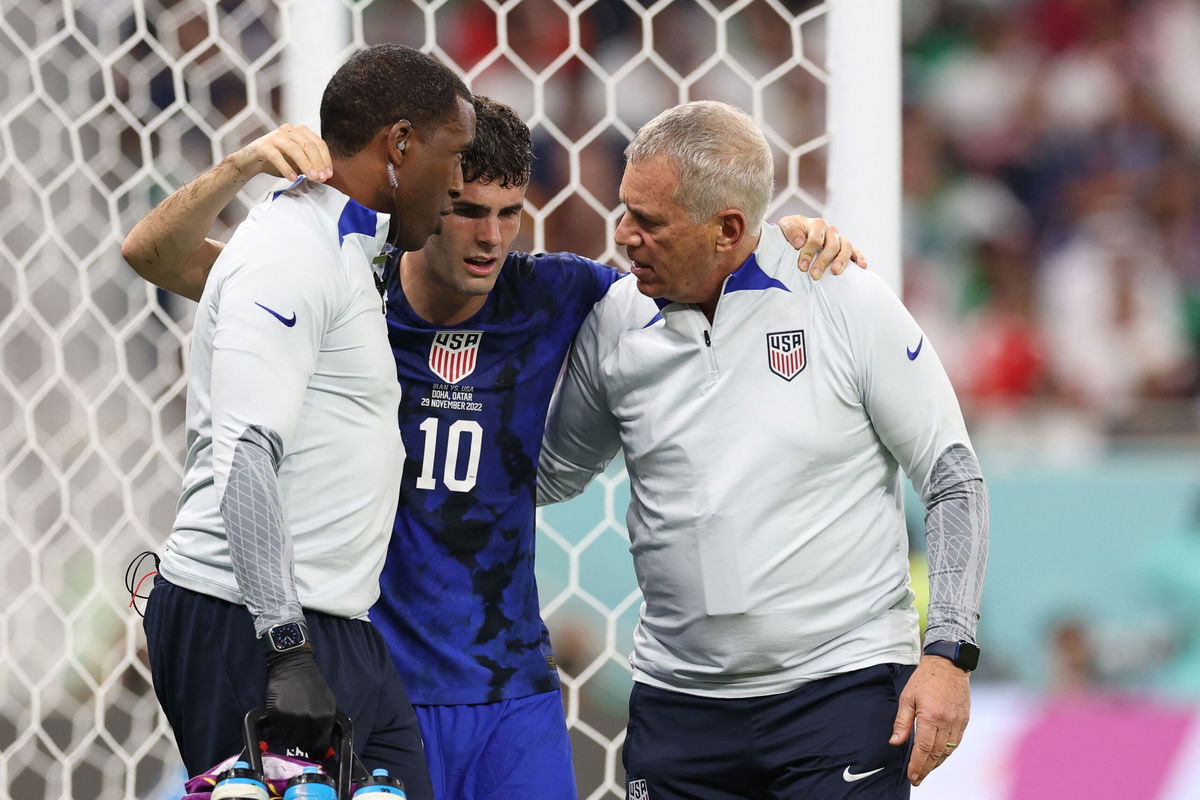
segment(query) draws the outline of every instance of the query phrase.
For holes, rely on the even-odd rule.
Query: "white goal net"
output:
[[[519,249],[571,250],[619,265],[623,258],[611,243],[622,149],[637,127],[669,104],[700,97],[726,100],[752,111],[766,129],[777,156],[777,200],[771,212],[820,213],[826,203],[829,4],[801,0],[0,0],[0,533],[0,785],[8,798],[178,798],[184,777],[170,732],[157,707],[144,661],[144,638],[121,577],[137,552],[160,549],[171,524],[181,481],[185,379],[182,368],[192,304],[148,287],[120,259],[120,242],[133,223],[170,192],[230,151],[316,103],[326,77],[355,47],[390,40],[428,50],[460,70],[473,90],[513,105],[532,126],[538,157]],[[582,798],[624,797],[619,754],[629,682],[627,658],[638,605],[623,523],[627,486],[618,467],[575,502],[542,514],[538,545],[541,594],[563,670]],[[212,234],[222,239],[271,186],[262,178],[243,193]]]

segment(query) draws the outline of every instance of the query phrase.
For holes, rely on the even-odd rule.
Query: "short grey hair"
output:
[[[665,155],[680,175],[675,197],[694,222],[701,222],[724,208],[737,208],[746,214],[750,234],[757,233],[773,194],[773,164],[769,143],[751,116],[736,107],[716,101],[693,101],[666,110],[642,127],[624,152],[631,164]]]

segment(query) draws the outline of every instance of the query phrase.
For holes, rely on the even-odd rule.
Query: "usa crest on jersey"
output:
[[[483,335],[483,331],[463,331],[455,330],[435,332],[429,356],[429,367],[434,374],[448,384],[455,384],[467,377],[473,372],[476,366],[479,347]]]
[[[627,785],[627,800],[649,800],[649,794],[646,780],[641,779],[630,780]]]
[[[806,363],[804,331],[799,330],[766,333],[769,366],[771,371],[785,380],[790,381],[805,369]]]

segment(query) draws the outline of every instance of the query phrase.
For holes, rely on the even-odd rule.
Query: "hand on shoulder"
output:
[[[228,157],[229,162],[245,181],[258,174],[268,174],[294,181],[301,174],[314,181],[323,182],[329,179],[333,173],[332,160],[325,142],[305,125],[285,124],[256,139]]]

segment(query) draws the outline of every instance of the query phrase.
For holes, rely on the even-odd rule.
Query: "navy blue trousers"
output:
[[[144,622],[154,690],[173,730],[188,774],[195,776],[242,749],[242,722],[245,712],[265,702],[266,659],[246,607],[185,589],[158,577],[147,604]],[[353,747],[368,769],[383,767],[404,781],[409,800],[431,800],[433,795],[416,716],[380,634],[367,622],[306,611],[306,620],[318,667],[334,693],[339,709],[350,717],[354,728]]]
[[[635,683],[630,699],[630,717],[623,754],[629,800],[840,800],[844,798],[870,798],[874,800],[908,800],[911,791],[905,775],[911,745],[889,746],[900,693],[915,668],[911,666],[879,665],[808,683],[788,693],[744,699],[718,699],[673,692]]]

